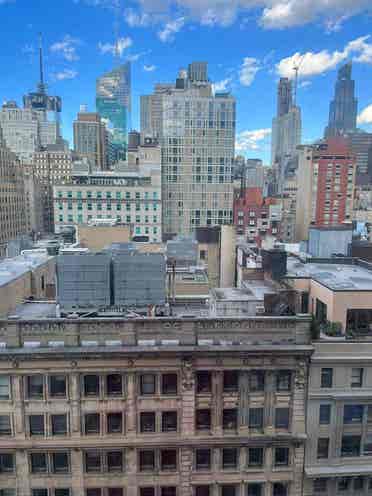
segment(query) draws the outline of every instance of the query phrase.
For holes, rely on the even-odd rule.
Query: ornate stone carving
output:
[[[184,359],[182,363],[182,386],[184,390],[191,390],[194,386],[194,380],[195,382],[194,374],[193,363],[191,359]]]
[[[306,363],[303,361],[299,361],[297,367],[295,377],[295,387],[298,389],[303,389],[305,388],[306,378]]]

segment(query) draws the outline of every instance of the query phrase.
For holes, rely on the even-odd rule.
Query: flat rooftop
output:
[[[365,267],[357,264],[348,263],[346,264],[342,263],[312,262],[305,263],[294,257],[288,257],[287,262],[287,278],[310,278],[322,285],[334,291],[372,291],[372,271]]]
[[[18,256],[13,258],[7,258],[0,261],[0,287],[4,286],[17,279],[28,272],[37,268],[43,265],[53,258],[46,253],[42,253],[40,250],[33,253],[28,252],[27,254]]]
[[[240,289],[238,288],[216,288],[211,290],[212,293],[218,301],[254,301],[258,300],[263,301],[265,294],[272,293],[276,293],[274,285],[268,281],[260,280],[247,280],[242,283],[244,287]]]

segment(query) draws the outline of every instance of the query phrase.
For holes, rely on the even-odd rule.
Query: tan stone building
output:
[[[65,319],[47,318],[30,320],[25,309],[17,321],[0,321],[0,493],[7,496],[220,496],[301,496],[304,462],[306,384],[309,357],[313,349],[309,344],[309,321],[307,317],[230,319],[148,319],[132,320],[106,319]]]

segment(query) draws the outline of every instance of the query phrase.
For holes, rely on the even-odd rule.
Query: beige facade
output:
[[[27,232],[35,234],[43,231],[43,194],[44,190],[39,178],[36,175],[32,166],[24,166],[23,172],[25,203],[25,211],[27,227]]]
[[[77,228],[77,239],[80,245],[93,251],[99,251],[113,243],[126,243],[131,241],[131,230],[130,226],[118,225],[111,226],[89,225],[79,225]]]

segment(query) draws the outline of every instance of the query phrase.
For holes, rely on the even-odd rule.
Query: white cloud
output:
[[[214,93],[219,92],[223,92],[227,91],[227,90],[230,85],[232,81],[232,77],[216,82],[212,85],[213,91]]]
[[[112,44],[99,42],[98,45],[99,51],[103,54],[112,53],[110,54],[115,55],[117,52],[120,57],[121,57],[126,49],[130,47],[133,43],[131,38],[129,37],[122,37],[124,38],[119,38],[116,43]]]
[[[357,120],[358,124],[362,125],[363,124],[372,124],[372,104],[370,104],[370,105],[363,109],[359,115],[358,116]]]
[[[255,78],[256,74],[260,68],[259,62],[256,58],[250,57],[245,57],[239,71],[239,77],[240,83],[244,86],[250,86]]]
[[[124,18],[127,24],[131,27],[145,27],[150,25],[151,23],[151,17],[148,13],[144,12],[136,12],[133,8],[129,8],[124,10]]]
[[[153,65],[146,65],[146,63],[143,67],[144,71],[147,72],[152,72],[156,70],[156,66],[152,64]]]
[[[249,130],[243,131],[237,134],[235,147],[237,153],[243,153],[252,150],[260,150],[261,146],[265,144],[265,140],[271,135],[271,128],[263,128],[261,129],[253,130]]]
[[[299,85],[300,88],[305,88],[311,85],[312,84],[311,81],[305,80],[306,81],[301,81]]]
[[[169,42],[174,40],[174,35],[182,29],[185,23],[185,19],[184,17],[180,17],[172,21],[171,21],[165,24],[164,28],[158,32],[158,36],[161,41],[164,42]]]
[[[78,72],[74,70],[70,69],[64,69],[64,70],[53,74],[53,79],[58,80],[68,80],[76,78],[78,74]]]
[[[50,47],[50,51],[54,53],[60,53],[64,59],[70,62],[79,60],[79,57],[76,52],[77,46],[82,42],[78,39],[74,38],[69,35],[65,35],[61,41],[53,43]]]

